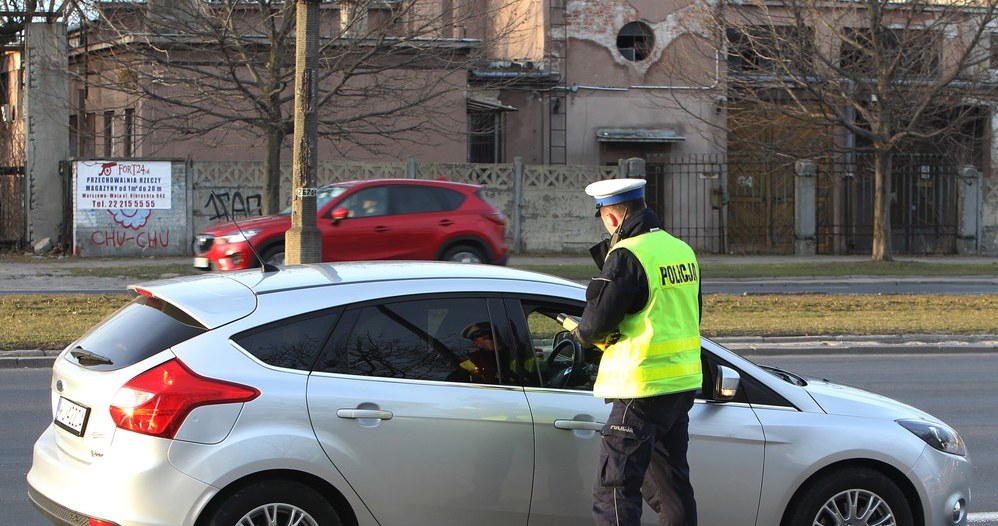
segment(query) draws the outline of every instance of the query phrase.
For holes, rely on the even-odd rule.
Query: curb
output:
[[[775,336],[725,337],[711,338],[717,343],[738,354],[749,358],[757,356],[808,355],[912,354],[969,354],[998,352],[998,335],[977,335],[963,336],[941,335],[881,335],[877,336],[830,336],[818,338],[813,336]],[[50,368],[62,350],[16,350],[12,351],[0,351],[0,369],[27,368]]]
[[[50,368],[61,351],[53,350],[16,350],[14,351],[0,351],[0,369],[23,368]]]

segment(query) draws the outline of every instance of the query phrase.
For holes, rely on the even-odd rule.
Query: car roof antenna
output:
[[[236,220],[229,210],[224,200],[213,190],[211,192],[215,202],[221,204],[223,211],[228,219],[232,222],[243,237],[253,253],[257,261],[261,263],[262,272],[276,272],[280,271],[280,267],[277,266],[264,261],[257,249],[249,239],[247,239],[241,228]]]

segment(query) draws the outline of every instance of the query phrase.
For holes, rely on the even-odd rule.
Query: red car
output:
[[[404,179],[384,179],[340,183],[317,188],[317,226],[322,233],[322,261],[378,260],[442,260],[505,265],[508,255],[504,237],[507,218],[482,196],[480,186],[453,182]],[[249,243],[266,263],[284,265],[285,233],[291,226],[290,207],[278,215],[251,218],[210,227],[197,235],[194,244],[194,266],[206,270],[234,270],[261,266]]]

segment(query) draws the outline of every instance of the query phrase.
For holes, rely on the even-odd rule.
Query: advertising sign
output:
[[[171,163],[167,161],[144,162],[140,161],[78,161],[76,165],[77,182],[76,187],[76,206],[78,210],[95,209],[170,209],[172,205]]]

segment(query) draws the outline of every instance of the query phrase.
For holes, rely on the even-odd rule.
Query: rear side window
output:
[[[426,213],[448,211],[458,208],[465,201],[465,195],[454,190],[436,187],[411,185],[399,185],[391,187],[394,213],[399,214]]]
[[[323,346],[337,318],[336,314],[329,313],[320,315],[277,322],[236,335],[233,340],[244,349],[262,362],[277,367],[304,370],[310,370]]]
[[[347,311],[332,338],[327,355],[317,368],[322,371],[376,377],[479,383],[509,383],[517,364],[507,342],[491,322],[490,310],[484,298],[436,298],[365,306]]]
[[[204,333],[208,330],[185,313],[174,306],[156,298],[138,296],[131,302],[108,317],[77,341],[72,352],[66,356],[72,360],[74,351],[90,354],[92,359],[78,362],[92,370],[111,371],[132,365],[180,343]]]

